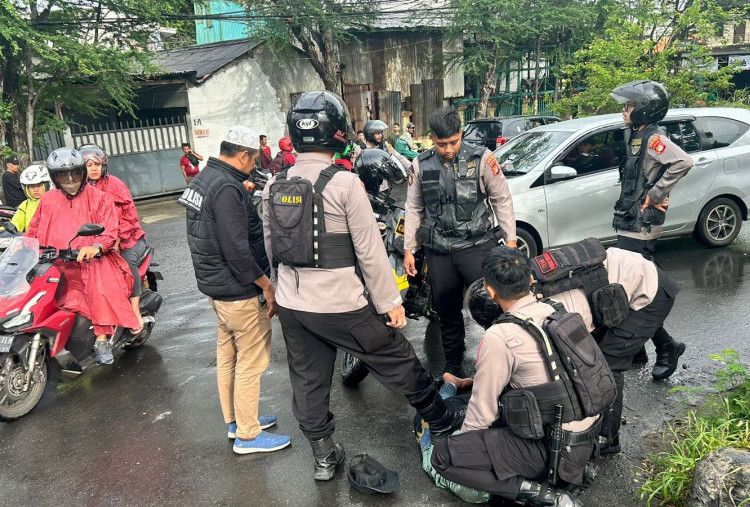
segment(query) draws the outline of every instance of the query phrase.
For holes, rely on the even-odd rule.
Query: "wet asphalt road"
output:
[[[113,366],[95,368],[73,381],[52,383],[36,409],[19,421],[0,424],[0,488],[3,505],[429,505],[461,505],[453,495],[437,488],[420,468],[418,450],[412,435],[412,408],[369,377],[356,389],[345,388],[335,379],[331,405],[337,421],[336,439],[343,443],[349,456],[366,451],[400,474],[400,487],[389,496],[365,496],[350,488],[343,472],[327,484],[312,481],[311,452],[291,413],[291,396],[283,340],[278,320],[274,320],[271,364],[262,381],[261,412],[278,414],[279,425],[271,431],[292,436],[292,447],[269,455],[234,456],[221,416],[215,382],[215,323],[212,309],[196,288],[185,237],[184,212],[170,199],[139,204],[140,215],[165,280],[158,286],[164,300],[151,341],[138,350],[119,354]],[[673,336],[689,344],[682,366],[668,382],[655,383],[650,380],[650,365],[627,374],[625,400],[624,453],[600,460],[601,478],[581,497],[586,505],[641,505],[631,497],[637,486],[635,472],[661,433],[664,422],[684,410],[676,396],[667,394],[673,386],[707,386],[718,365],[707,356],[732,346],[745,358],[750,357],[746,303],[750,285],[743,282],[750,254],[750,233],[744,231],[729,249],[707,250],[690,238],[660,241],[658,261],[684,287],[666,326]],[[411,321],[404,332],[431,373],[438,374],[443,363],[437,328],[422,321]],[[467,319],[467,368],[471,368],[481,334],[480,328]]]

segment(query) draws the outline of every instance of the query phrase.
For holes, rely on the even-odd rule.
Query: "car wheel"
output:
[[[700,214],[696,226],[695,233],[698,240],[705,245],[712,248],[721,247],[728,245],[736,238],[740,231],[742,220],[741,211],[737,203],[728,198],[717,198],[708,203],[703,209]]]
[[[516,231],[517,241],[517,247],[524,252],[527,256],[531,257],[535,257],[538,253],[538,249],[536,241],[532,234],[524,228],[518,227]]]

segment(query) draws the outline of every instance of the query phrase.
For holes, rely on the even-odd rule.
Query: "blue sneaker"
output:
[[[277,421],[277,417],[274,415],[258,415],[258,420],[261,430],[264,430],[271,427],[275,425]]]
[[[233,451],[238,454],[245,454],[276,451],[284,448],[290,445],[291,441],[290,437],[272,434],[265,431],[262,431],[254,440],[243,440],[236,437],[233,448]]]
[[[97,364],[102,365],[108,365],[113,363],[113,357],[112,348],[109,340],[97,340],[94,345],[94,349],[96,357]]]
[[[277,421],[277,417],[274,415],[262,415],[257,418],[261,429],[262,430],[269,428],[275,425]],[[228,426],[228,439],[235,439],[236,437],[237,426],[236,422],[231,422]]]

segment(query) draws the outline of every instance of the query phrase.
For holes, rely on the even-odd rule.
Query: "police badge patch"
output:
[[[657,155],[661,155],[666,149],[666,147],[664,143],[659,135],[654,135],[649,144],[649,149],[656,151]]]
[[[497,175],[501,172],[500,167],[496,159],[492,153],[487,159],[486,162],[487,166],[490,168],[493,175]]]
[[[630,146],[631,148],[631,152],[634,156],[638,155],[642,146],[642,141],[644,141],[640,138],[636,138],[631,140]]]

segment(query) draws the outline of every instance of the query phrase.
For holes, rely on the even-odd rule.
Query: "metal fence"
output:
[[[71,127],[71,133],[76,147],[91,143],[100,146],[109,156],[109,171],[124,181],[135,198],[162,195],[183,190],[186,185],[178,161],[182,155],[181,144],[189,141],[189,133],[185,114],[151,119],[135,120],[124,120],[116,122],[93,123]]]
[[[518,93],[516,94],[492,96],[489,100],[487,117],[521,115],[519,114],[532,114],[534,93]],[[465,123],[476,118],[476,105],[479,99],[458,99],[452,101],[453,107],[464,106],[464,121]],[[552,108],[554,92],[539,92],[537,114],[544,115],[550,115],[554,114]]]
[[[43,134],[42,143],[35,143],[33,150],[33,154],[32,161],[42,161],[46,160],[50,153],[56,149],[65,146],[64,134],[57,132]]]
[[[106,122],[102,123],[93,123],[86,125],[74,125],[71,130],[75,146],[80,146],[84,144],[96,144],[111,156],[150,152],[180,148],[181,143],[189,141],[189,133],[185,115],[138,120],[126,120],[115,123]]]

